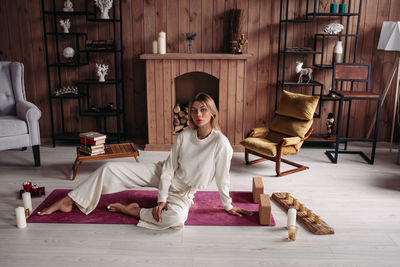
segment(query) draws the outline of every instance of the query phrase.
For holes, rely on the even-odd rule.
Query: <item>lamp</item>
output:
[[[387,51],[400,51],[400,21],[384,21],[382,27],[377,49]],[[393,136],[396,117],[396,113],[398,106],[399,89],[400,73],[400,59],[397,55],[390,77],[390,78],[385,88],[383,93],[381,105],[383,105],[387,94],[391,86],[394,76],[397,70],[397,77],[395,97],[393,113],[392,127],[391,130],[390,151],[392,150]],[[372,124],[369,130],[367,136],[370,136],[373,128]]]

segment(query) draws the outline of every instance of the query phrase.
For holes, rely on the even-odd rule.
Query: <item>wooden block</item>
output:
[[[268,194],[262,194],[258,197],[260,197],[259,210],[259,223],[262,225],[270,225],[271,217],[271,205],[270,198]]]
[[[256,203],[260,203],[260,195],[264,193],[264,189],[262,179],[261,177],[253,177],[253,190],[252,188],[253,196],[253,202]]]

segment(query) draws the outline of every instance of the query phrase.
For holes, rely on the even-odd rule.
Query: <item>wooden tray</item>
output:
[[[282,192],[284,193],[273,193],[272,195],[272,199],[276,201],[277,203],[278,204],[287,210],[292,207],[297,208],[296,209],[297,211],[297,221],[299,221],[308,229],[313,233],[316,234],[321,235],[330,234],[334,234],[334,229],[321,219],[321,223],[320,224],[316,224],[313,218],[309,218],[307,215],[307,211],[310,209],[305,208],[305,212],[300,212],[299,209],[299,204],[295,207],[292,204],[293,200],[292,196],[290,200],[286,200],[286,192]]]

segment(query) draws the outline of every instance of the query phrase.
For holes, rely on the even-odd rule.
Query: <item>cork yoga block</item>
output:
[[[270,198],[268,194],[262,194],[260,195],[259,212],[259,223],[262,225],[270,225],[271,217],[271,205]]]
[[[256,203],[260,203],[260,195],[264,193],[264,189],[262,179],[261,177],[253,177],[253,190],[252,188],[253,196],[253,202]]]

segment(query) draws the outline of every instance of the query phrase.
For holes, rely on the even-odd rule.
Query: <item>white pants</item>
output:
[[[110,162],[105,164],[94,172],[84,181],[68,194],[72,198],[76,205],[83,213],[88,214],[96,208],[102,194],[107,194],[140,187],[151,187],[158,188],[159,184],[163,162],[147,164],[143,163]],[[152,209],[141,208],[138,226],[152,229],[161,230],[169,228],[179,229],[183,228],[185,220],[186,221],[195,191],[191,189],[187,190],[187,186],[180,184],[173,180],[167,198],[167,210],[163,210],[161,222],[157,222],[152,215]]]

